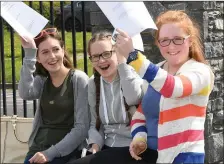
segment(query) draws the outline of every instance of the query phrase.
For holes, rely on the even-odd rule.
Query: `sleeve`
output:
[[[124,96],[126,101],[129,106],[139,104],[139,103],[143,96],[143,91],[142,87],[143,81],[141,78],[135,71],[131,66],[125,63],[122,63],[118,65],[118,70],[120,78],[122,90]],[[131,88],[133,89],[130,89]]]
[[[44,79],[39,76],[38,75],[34,77],[33,74],[35,72],[36,66],[35,68],[36,60],[36,55],[37,49],[24,48],[25,54],[25,56],[23,60],[23,65],[20,72],[20,78],[18,87],[18,91],[21,98],[25,100],[30,100],[39,99],[41,94],[42,89],[44,84]]]
[[[96,120],[97,116],[96,111],[96,92],[94,80],[94,76],[92,76],[89,81],[88,95],[88,99],[90,108],[91,118],[90,128],[88,132],[89,140],[89,144],[97,144],[101,150],[104,144],[105,135],[104,132],[104,128],[102,124],[101,125],[99,131],[97,130],[95,126],[96,126]]]
[[[75,80],[73,79],[73,85],[76,85],[74,93],[75,93],[75,108],[74,106],[75,113],[74,126],[71,130],[60,142],[55,145],[53,145],[48,149],[42,152],[47,156],[47,157],[49,161],[56,157],[61,157],[65,156],[69,154],[73,151],[78,148],[78,147],[87,137],[89,126],[89,119],[88,98],[88,76],[83,72],[79,71],[79,73],[76,73],[77,78],[76,82],[77,84],[74,83]],[[73,78],[74,78],[75,74],[74,73]]]
[[[148,81],[149,84],[157,91],[161,93],[164,97],[169,98],[180,98],[185,97],[196,94],[207,96],[211,92],[214,79],[213,76],[214,76],[210,68],[206,65],[202,63],[196,62],[197,61],[188,64],[190,65],[180,74],[176,76],[171,75],[166,71],[162,69],[148,60],[145,56],[140,53],[138,53],[138,59],[130,63],[142,78]]]
[[[143,142],[147,143],[147,134],[146,123],[146,119],[142,111],[142,105],[141,103],[138,107],[137,111],[134,114],[132,118],[131,125],[131,133],[133,140],[143,141]]]

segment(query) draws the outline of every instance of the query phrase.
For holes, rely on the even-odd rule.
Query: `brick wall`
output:
[[[168,9],[179,9],[184,10],[196,20],[200,26],[201,34],[202,39],[204,43],[204,47],[205,55],[211,66],[215,74],[215,83],[213,91],[211,95],[207,110],[207,114],[205,126],[205,146],[206,156],[205,163],[223,163],[224,156],[223,155],[223,121],[224,123],[223,114],[224,86],[223,77],[224,77],[223,70],[223,61],[224,57],[223,46],[223,12],[223,2],[213,2],[209,1],[203,2],[166,2],[168,1],[162,2],[157,1],[155,2],[150,2],[146,1],[148,2],[144,2],[151,15],[154,20],[160,13]],[[91,2],[92,4],[91,12],[90,16],[92,28],[92,33],[100,29],[107,29],[113,31],[113,27],[108,20],[95,3],[96,2]],[[162,60],[163,60],[159,52],[158,48],[154,45],[154,41],[150,30],[146,30],[141,33],[144,42],[145,54],[152,62],[157,63]]]

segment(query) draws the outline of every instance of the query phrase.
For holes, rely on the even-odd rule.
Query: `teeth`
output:
[[[109,64],[108,66],[101,66],[100,68],[103,70],[105,70],[109,68]]]
[[[173,53],[171,53],[169,52],[170,55],[175,55],[179,52]]]
[[[55,62],[49,62],[49,64],[53,65],[54,64],[58,61],[53,61]]]
[[[104,69],[102,68],[106,68],[110,65],[106,66],[101,66],[100,68]]]

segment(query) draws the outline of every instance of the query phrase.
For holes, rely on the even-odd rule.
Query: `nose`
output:
[[[173,42],[172,39],[168,47],[170,48],[168,49],[175,49],[175,45],[176,46]]]
[[[49,57],[54,58],[55,58],[55,55],[53,51],[50,51],[49,53]]]
[[[102,55],[99,57],[99,61],[98,62],[100,63],[105,62],[106,59],[103,58]]]

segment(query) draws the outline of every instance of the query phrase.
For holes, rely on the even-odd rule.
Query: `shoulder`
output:
[[[94,89],[95,87],[94,75],[93,75],[89,78],[88,82],[88,86],[90,89]]]
[[[163,61],[156,64],[158,67],[161,67],[164,63],[165,65],[166,60]]]
[[[76,76],[78,78],[82,78],[89,79],[88,75],[84,72],[80,70],[76,69],[73,71],[73,76]]]
[[[73,83],[77,82],[77,83],[81,85],[85,85],[88,84],[89,77],[88,77],[86,73],[80,70],[76,69],[73,71]]]
[[[189,71],[193,70],[192,71],[202,72],[206,73],[206,74],[211,72],[212,71],[210,66],[206,64],[199,62],[193,59],[188,60],[186,63],[185,63],[181,69],[181,70],[185,71],[189,70]]]

